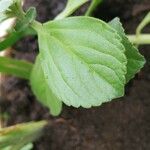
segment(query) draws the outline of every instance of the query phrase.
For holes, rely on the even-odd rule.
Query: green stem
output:
[[[31,63],[25,61],[15,60],[10,58],[4,57],[0,57],[0,72],[6,74],[10,75],[14,75],[18,77],[25,78],[23,79],[28,79],[30,78],[30,74],[33,66]]]
[[[9,33],[11,34],[7,36],[6,39],[5,39],[2,41],[0,41],[0,51],[2,51],[10,47],[17,42],[17,41],[25,36],[32,35],[36,35],[36,33],[32,28],[28,28],[24,31],[15,31],[11,33]]]
[[[43,24],[35,20],[30,24],[30,28],[31,26],[37,33],[40,28],[42,31],[43,27],[42,29]]]
[[[143,28],[150,23],[150,12],[149,12],[138,26],[136,31],[136,35],[139,36]]]
[[[85,14],[85,16],[92,16],[93,12],[96,8],[103,0],[92,0],[91,4]]]
[[[85,3],[89,1],[90,0],[68,0],[65,8],[62,12],[55,17],[55,20],[57,20],[65,18],[72,14],[74,12],[81,6]]]
[[[150,34],[140,34],[139,36],[133,35],[128,35],[129,40],[134,44],[138,44],[143,45],[141,44],[147,45],[145,44],[150,44]]]
[[[149,39],[150,35],[148,35],[148,34],[143,36],[142,34],[141,36],[141,32],[145,26],[147,26],[150,22],[150,12],[149,12],[138,26],[136,30],[136,38],[132,36],[131,38],[135,41],[132,42],[135,42],[136,46],[138,47],[139,44],[150,44],[150,40]]]

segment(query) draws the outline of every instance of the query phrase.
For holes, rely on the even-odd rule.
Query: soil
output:
[[[28,82],[14,77],[7,77],[3,84],[3,92],[0,103],[3,112],[7,113],[8,118],[6,122],[7,126],[22,122],[25,122],[33,120],[40,120],[47,119],[49,123],[44,132],[42,137],[34,143],[34,150],[150,150],[150,73],[150,46],[140,46],[140,51],[145,57],[147,61],[146,65],[141,71],[126,87],[126,95],[123,97],[104,104],[100,107],[88,109],[81,108],[77,109],[70,107],[64,105],[63,110],[60,116],[54,117],[49,114],[48,109],[42,106],[36,99],[32,93]],[[150,9],[150,0],[107,0],[100,5],[94,13],[94,16],[102,19],[108,21],[118,16],[121,20],[127,33],[134,33],[137,26],[142,19]],[[26,0],[25,5],[25,9],[31,6],[36,6],[38,14],[37,19],[43,22],[53,18],[64,8],[65,0]],[[20,59],[25,59],[30,61],[34,61],[38,49],[37,44],[37,39],[32,37],[22,39],[15,47],[16,51],[13,51],[13,57]],[[76,14],[80,14],[85,10],[86,6],[85,6]],[[147,27],[143,32],[150,32],[150,28]]]

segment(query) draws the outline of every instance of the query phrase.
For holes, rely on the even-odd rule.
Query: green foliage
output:
[[[32,150],[33,149],[33,145],[34,144],[30,143],[26,145],[25,145],[22,147],[18,149],[19,148],[15,149],[13,148],[15,147],[9,146],[8,146],[4,148],[1,149],[4,150]]]
[[[8,36],[4,40],[0,41],[0,51],[4,50],[14,44],[23,37],[29,35],[38,35],[39,52],[34,65],[27,62],[4,57],[0,57],[0,72],[17,76],[29,80],[33,92],[36,96],[40,103],[49,108],[51,114],[55,116],[59,115],[62,109],[62,102],[69,106],[88,108],[94,106],[98,106],[105,102],[111,101],[112,99],[120,97],[124,95],[124,88],[126,83],[135,76],[135,75],[143,66],[145,62],[144,58],[128,39],[124,32],[124,30],[118,18],[115,19],[108,23],[104,22],[101,20],[90,17],[86,17],[91,15],[94,10],[103,0],[92,0],[86,14],[88,16],[76,17],[67,17],[89,0],[68,0],[66,7],[54,20],[43,24],[35,21],[36,16],[36,12],[35,8],[29,8],[25,13],[21,6],[21,0],[0,0],[0,22],[12,17],[16,17],[16,25],[8,32]],[[40,122],[34,122],[22,124],[2,129],[0,129],[0,149],[5,150],[31,150],[33,146],[32,142],[41,135],[41,132],[46,123],[44,120]],[[141,24],[139,28],[139,33],[145,25],[149,23],[149,15],[148,15]],[[148,41],[146,37],[146,44]]]
[[[21,0],[0,0],[0,22],[1,22],[7,19],[12,17],[16,17],[16,15],[18,12],[18,11],[21,7]]]
[[[31,86],[33,92],[37,97],[40,102],[44,105],[50,109],[51,114],[55,116],[59,114],[60,114],[62,107],[62,102],[58,100],[58,98],[53,94],[51,89],[49,87],[47,83],[47,80],[44,76],[43,70],[42,70],[40,62],[39,56],[38,56],[35,63],[34,67],[32,71],[30,80]]]
[[[0,51],[4,50],[17,42],[21,38],[28,35],[38,35],[39,52],[34,65],[27,62],[4,57],[0,57],[0,72],[17,76],[29,80],[33,92],[36,96],[40,103],[49,108],[51,114],[55,116],[59,115],[62,109],[62,102],[69,106],[88,108],[92,106],[98,106],[105,102],[107,102],[124,95],[124,88],[126,83],[135,76],[135,75],[143,66],[145,62],[144,58],[128,39],[124,32],[124,30],[118,18],[115,19],[108,23],[102,21],[94,18],[85,16],[79,17],[67,17],[89,0],[68,0],[66,7],[54,20],[43,24],[35,21],[36,15],[36,10],[32,7],[27,10],[27,12],[24,12],[21,6],[21,0],[0,0],[0,22],[12,17],[16,17],[16,25],[8,32],[8,36],[4,40],[0,41]],[[47,124],[44,120],[40,122],[34,122],[22,124],[2,129],[0,129],[0,149],[5,150],[31,150],[33,146],[32,142],[41,135],[42,128]],[[92,0],[89,8],[86,13],[87,16],[91,15],[93,11],[102,0]],[[143,27],[149,23],[149,14],[140,25],[139,33]]]
[[[66,8],[56,17],[57,21],[58,19],[62,19],[70,15],[78,8],[85,3],[89,1],[90,0],[68,0],[67,3]]]
[[[46,123],[45,121],[39,121],[41,122],[36,122],[24,123],[9,127],[1,129],[0,130],[0,149],[3,150],[29,150],[29,147],[30,149],[32,145],[27,143],[33,142],[36,139],[42,134],[42,130]]]
[[[73,18],[68,18],[58,21],[53,21],[46,23],[42,26],[38,28],[39,47],[41,56],[41,61],[42,67],[44,71],[49,87],[58,98],[66,104],[70,106],[71,105],[75,107],[84,106],[82,107],[88,108],[92,106],[97,106],[104,102],[109,101],[114,98],[118,97],[123,96],[124,92],[125,77],[126,71],[126,58],[124,54],[125,50],[121,43],[121,39],[116,32],[105,23],[99,20],[93,18],[87,17],[71,17]]]
[[[7,37],[7,38],[0,42],[0,51],[2,51],[8,48],[13,45],[19,40],[23,37],[30,35],[34,35],[35,33],[35,31],[31,28],[25,28],[22,30],[18,30],[20,31],[13,30]]]
[[[134,77],[135,74],[140,71],[140,70],[143,66],[145,64],[145,60],[143,56],[139,53],[138,49],[129,41],[124,32],[124,30],[121,23],[120,24],[119,18],[116,18],[114,19],[109,23],[118,33],[122,39],[122,43],[124,46],[126,51],[125,52],[127,59],[127,67],[126,82],[127,82]]]
[[[36,16],[36,12],[35,8],[32,8],[32,7],[25,13],[24,17],[20,20],[16,20],[16,27],[15,25],[14,30],[12,30],[9,34],[7,38],[0,42],[0,51],[4,50],[14,44],[20,39],[25,36],[32,34],[35,34],[33,30],[29,25],[30,25],[32,21],[34,21]]]
[[[69,17],[75,10],[88,1],[89,0],[68,0],[66,7],[63,12],[58,15],[55,20],[42,24],[36,21],[35,22],[36,13],[35,8],[30,8],[25,14],[21,7],[20,0],[14,0],[13,3],[9,3],[7,7],[2,8],[2,14],[12,14],[17,17],[17,21],[15,27],[5,40],[0,42],[0,50],[2,50],[13,44],[22,37],[31,34],[38,34],[39,50],[39,54],[33,67],[32,65],[27,63],[0,57],[0,71],[4,73],[15,75],[30,80],[31,88],[41,103],[49,108],[52,115],[58,115],[62,108],[62,102],[70,106],[79,107],[81,106],[87,108],[94,106],[98,106],[103,103],[122,96],[124,95],[124,86],[143,66],[145,62],[144,58],[130,42],[125,34],[122,26],[118,19],[115,19],[109,23],[106,23],[100,20],[90,17]],[[103,0],[93,0],[86,14],[86,15],[90,15],[96,7]],[[1,0],[6,2],[8,0]],[[2,6],[0,2],[0,8]]]
[[[16,75],[14,76],[20,77],[25,79],[29,79],[30,77],[30,73],[32,69],[32,67],[33,67],[31,63],[24,61],[16,60],[9,58],[5,57],[1,57],[0,55],[0,72],[10,75]]]
[[[143,45],[150,44],[150,34],[145,33],[143,34],[141,33],[144,28],[150,24],[150,11],[149,11],[146,16],[145,16],[141,22],[138,26],[136,30],[136,35],[130,35],[128,36],[129,40],[136,44],[136,47],[138,47],[138,45],[145,44]]]
[[[1,0],[0,3],[0,12],[4,12],[9,9],[9,7],[15,2],[12,0]]]
[[[6,12],[13,3],[13,1],[11,0],[1,0],[0,3],[0,22],[1,22],[6,19],[7,19],[8,15],[7,17]]]
[[[137,36],[139,36],[140,35],[142,30],[143,30],[143,28],[149,24],[150,24],[150,10],[147,15],[146,15],[142,21],[138,26],[136,32]]]

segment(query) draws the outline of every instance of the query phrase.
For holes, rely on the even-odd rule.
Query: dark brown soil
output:
[[[34,120],[48,119],[49,123],[42,137],[34,143],[34,149],[37,150],[150,150],[150,46],[140,47],[140,51],[145,55],[147,62],[145,66],[142,70],[127,86],[126,91],[126,95],[122,98],[114,100],[111,102],[104,104],[100,107],[89,109],[77,109],[70,107],[64,106],[62,114],[58,117],[53,117],[49,114],[47,109],[42,106],[37,101],[30,90],[29,83],[20,79],[12,77],[7,78],[7,79],[3,85],[3,95],[0,102],[2,111],[7,113],[9,117],[5,124],[9,125]],[[95,16],[104,20],[108,21],[117,16],[121,18],[127,33],[134,33],[137,26],[142,19],[150,9],[150,0],[106,0],[95,12]],[[66,1],[62,0],[26,0],[25,7],[26,8],[31,5],[36,7],[38,11],[38,15],[37,19],[43,22],[53,18],[56,14],[62,10]],[[13,52],[13,57],[34,61],[35,55],[37,52],[37,43],[35,38],[30,37],[24,39],[15,46],[18,51]],[[150,28],[146,28],[145,31],[149,32]]]

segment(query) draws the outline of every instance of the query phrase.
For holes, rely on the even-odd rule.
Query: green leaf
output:
[[[30,35],[34,35],[35,33],[35,32],[30,26],[31,22],[34,21],[34,20],[36,16],[36,12],[35,8],[33,8],[31,7],[26,13],[22,20],[17,20],[16,23],[15,30],[14,30],[11,32],[9,34],[4,40],[0,42],[0,51],[4,50],[9,47],[16,43],[18,40],[25,36]]]
[[[20,4],[20,0],[0,0],[0,22],[1,22],[9,18],[10,17],[16,17],[14,15],[14,11],[15,11],[17,10],[12,10],[11,7],[13,7],[15,5],[19,5]]]
[[[33,144],[31,143],[28,144],[20,148],[19,150],[32,150],[33,148]],[[15,149],[14,148],[16,147],[12,146],[8,146],[4,148],[1,150],[17,150],[19,148]],[[13,148],[14,149],[12,149],[12,148]]]
[[[36,139],[42,134],[42,130],[46,123],[45,121],[38,121],[40,122],[36,122],[24,123],[9,127],[1,129],[0,130],[0,149],[7,148],[11,147],[11,150],[19,150],[27,144],[34,141]]]
[[[64,12],[62,12],[56,17],[57,21],[58,19],[62,19],[70,15],[77,9],[82,5],[90,0],[68,0],[67,3],[66,8],[62,11]]]
[[[16,31],[22,31],[29,27],[30,24],[35,20],[37,13],[36,14],[36,9],[34,7],[30,7],[27,11],[23,19],[24,20],[19,20],[16,25],[15,28]]]
[[[39,56],[38,56],[36,60],[36,62],[33,69],[30,80],[32,90],[37,97],[40,102],[44,105],[50,109],[51,114],[55,116],[59,115],[62,109],[62,102],[58,100],[58,99],[52,92],[48,85],[46,80],[47,80],[44,75],[43,71],[41,67]]]
[[[29,79],[30,78],[30,74],[33,66],[31,63],[25,61],[17,60],[5,57],[1,57],[0,55],[0,72],[6,74],[12,75],[26,79]]]
[[[81,106],[87,108],[100,105],[104,102],[110,101],[114,98],[120,97],[124,95],[124,89],[126,69],[126,58],[124,54],[125,50],[121,43],[121,39],[115,30],[102,21],[100,20],[89,17],[71,17],[65,19],[54,21],[49,22],[42,25],[34,26],[38,33],[40,54],[43,71],[49,87],[59,100],[62,101],[69,106],[71,105],[75,107]]]
[[[33,150],[33,144],[31,143],[26,144],[28,145],[23,146],[20,150]]]
[[[0,0],[0,22],[6,19],[7,17],[7,15],[5,13],[6,9],[7,11],[8,9],[13,3],[13,1],[11,0]]]
[[[30,143],[21,148],[21,150],[29,150],[33,149],[33,145],[34,144]]]
[[[118,33],[122,39],[122,43],[124,46],[126,50],[125,52],[127,59],[127,67],[126,82],[127,82],[134,77],[136,73],[140,71],[140,69],[144,66],[145,62],[145,61],[144,57],[140,54],[137,48],[129,41],[124,32],[124,30],[121,23],[120,22],[119,18],[116,18],[114,19],[109,23],[111,27],[113,27]]]
[[[2,13],[9,9],[9,8],[14,2],[14,0],[0,0],[0,13]]]

